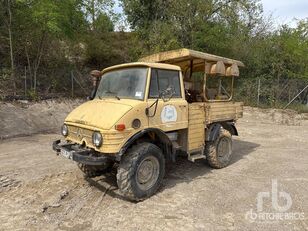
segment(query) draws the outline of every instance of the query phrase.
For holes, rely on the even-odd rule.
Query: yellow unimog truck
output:
[[[117,184],[123,196],[130,200],[139,201],[151,196],[158,190],[164,177],[166,161],[175,162],[178,154],[185,154],[189,160],[193,162],[199,159],[205,159],[212,168],[223,168],[230,162],[232,151],[232,135],[239,135],[235,126],[235,121],[243,115],[243,104],[239,102],[232,102],[234,78],[239,76],[239,68],[244,66],[242,62],[209,54],[186,49],[180,49],[156,54],[143,58],[138,62],[113,66],[100,71],[92,72],[95,88],[89,101],[74,109],[66,118],[61,130],[65,143],[58,140],[53,142],[53,149],[59,154],[78,163],[79,167],[87,177],[93,177],[109,171],[117,165]]]

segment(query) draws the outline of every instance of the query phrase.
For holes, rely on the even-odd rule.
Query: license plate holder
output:
[[[60,152],[62,156],[68,159],[72,159],[72,153],[71,152],[64,149],[60,149],[62,150]]]

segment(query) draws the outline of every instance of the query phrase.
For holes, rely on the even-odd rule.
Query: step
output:
[[[206,156],[201,153],[197,153],[195,154],[189,154],[188,156],[188,160],[194,162],[196,161],[194,160],[202,159],[206,159]]]
[[[172,144],[174,149],[177,150],[181,149],[182,147],[175,141],[173,141]]]

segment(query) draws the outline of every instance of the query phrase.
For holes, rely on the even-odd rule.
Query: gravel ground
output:
[[[115,172],[104,176],[86,180],[78,170],[76,164],[54,154],[51,150],[51,142],[60,136],[56,134],[44,134],[8,139],[0,142],[0,230],[143,230],[280,230],[308,230],[308,121],[287,112],[267,111],[245,108],[244,118],[237,123],[240,136],[234,138],[232,163],[228,167],[218,170],[211,169],[203,162],[191,163],[184,159],[179,159],[176,164],[167,165],[167,173],[162,187],[156,195],[142,202],[136,203],[129,202],[121,198],[116,185]],[[291,199],[291,207],[280,213],[289,219],[261,219],[264,214],[277,215],[273,201],[276,199],[273,184],[276,179],[278,184],[278,204],[282,209]],[[263,200],[263,211],[257,212],[257,197],[259,192],[268,192],[269,196]],[[253,219],[256,214],[261,218]],[[288,199],[283,192],[290,196]]]

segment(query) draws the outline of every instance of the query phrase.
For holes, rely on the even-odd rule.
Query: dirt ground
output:
[[[116,185],[115,172],[104,176],[86,180],[73,162],[56,155],[51,149],[51,142],[61,136],[54,134],[41,134],[4,140],[0,142],[0,230],[143,230],[280,230],[308,230],[308,120],[303,120],[301,116],[288,111],[264,110],[245,108],[244,118],[239,120],[237,125],[240,136],[234,138],[232,163],[224,169],[214,170],[202,162],[192,163],[184,159],[179,159],[176,164],[167,166],[167,172],[162,187],[156,195],[142,202],[136,203],[129,202],[121,198]],[[278,183],[278,192],[284,191],[290,195],[293,204],[285,213],[302,215],[301,219],[268,220],[254,219],[248,216],[249,211],[257,212],[257,196],[259,192],[272,192],[272,182],[276,178]],[[264,199],[264,212],[276,213],[271,204],[271,199]],[[282,196],[278,197],[280,207],[286,203]]]

